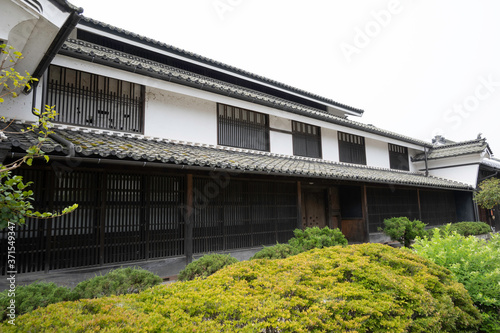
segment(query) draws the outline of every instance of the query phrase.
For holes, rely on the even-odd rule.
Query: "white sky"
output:
[[[496,0],[315,0],[144,0],[140,1],[106,0],[69,0],[73,4],[84,8],[84,15],[286,84],[365,110],[363,117],[349,118],[430,142],[435,133],[456,141],[475,139],[480,132],[486,137],[493,151],[500,155],[500,1]]]

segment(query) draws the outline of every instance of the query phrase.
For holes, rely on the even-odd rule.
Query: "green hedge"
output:
[[[362,244],[343,247],[337,246],[313,250],[280,260],[256,260],[241,262],[228,266],[207,278],[158,286],[138,294],[54,304],[18,318],[16,327],[1,326],[0,330],[11,331],[59,331],[84,332],[101,330],[105,331],[204,332],[433,332],[475,332],[480,321],[480,316],[463,286],[455,281],[447,270],[415,254],[380,244]]]
[[[294,237],[289,240],[287,244],[278,244],[269,247],[265,247],[254,255],[250,260],[257,259],[281,259],[316,248],[321,248],[339,245],[347,245],[348,241],[339,229],[331,229],[327,227],[322,228],[316,227],[311,227],[303,230],[299,229],[294,229]]]
[[[95,277],[81,282],[74,288],[74,292],[78,295],[79,298],[95,298],[114,295],[120,295],[124,294],[137,293],[145,289],[161,283],[162,279],[158,276],[146,270],[128,267],[113,270],[104,275]]]
[[[185,281],[192,280],[199,277],[201,278],[205,278],[213,274],[224,267],[238,262],[238,260],[228,254],[227,255],[221,254],[209,254],[203,256],[187,265],[178,275],[178,280]]]
[[[75,300],[79,298],[77,294],[72,292],[70,288],[58,286],[54,283],[40,282],[36,282],[26,286],[20,285],[15,288],[15,306],[12,307],[16,316],[32,311],[40,307],[44,307],[50,304],[56,303],[64,301]],[[8,314],[11,313],[8,307],[12,298],[9,294],[11,290],[6,290],[0,293],[0,322],[9,319]]]
[[[491,227],[487,224],[483,222],[459,222],[457,223],[453,223],[447,224],[450,226],[448,231],[452,232],[454,231],[463,236],[487,234],[491,232]],[[428,237],[433,237],[434,229],[438,229],[441,231],[441,235],[444,235],[444,230],[447,226],[439,226],[441,227],[433,228],[427,230],[428,234]]]
[[[158,284],[162,282],[161,278],[147,270],[135,268],[122,268],[111,271],[104,275],[95,277],[81,282],[73,289],[66,287],[58,286],[54,283],[37,282],[24,286],[17,286],[15,292],[15,313],[16,317],[42,307],[46,307],[50,304],[66,301],[70,301],[88,298],[95,298],[114,295],[137,293]],[[6,316],[11,310],[7,308],[12,298],[9,294],[9,289],[0,293],[0,322],[11,318]]]

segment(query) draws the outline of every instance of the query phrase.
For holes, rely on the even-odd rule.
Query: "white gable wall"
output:
[[[471,185],[471,186],[476,187],[478,173],[479,171],[480,154],[472,154],[433,160],[429,160],[428,163],[429,174],[433,176],[444,178]],[[425,171],[425,161],[414,162],[416,168],[420,171]]]

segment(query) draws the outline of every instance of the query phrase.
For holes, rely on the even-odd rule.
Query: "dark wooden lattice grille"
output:
[[[292,121],[293,150],[294,155],[301,156],[317,158],[321,158],[322,154],[321,149],[321,132],[319,127],[299,122]]]
[[[143,133],[143,110],[144,90],[143,86],[129,82],[58,66],[50,65],[48,72],[47,88],[45,90],[45,104],[54,105],[59,114],[56,118],[55,122],[107,129],[139,133]]]
[[[339,152],[339,160],[342,162],[367,165],[366,164],[365,139],[363,137],[351,134],[340,132],[338,132]]]
[[[397,189],[393,187],[387,186],[388,187],[378,188],[367,187],[367,201],[368,209],[369,231],[371,233],[378,232],[379,227],[383,228],[384,227],[383,223],[384,219],[395,217],[407,217],[411,220],[419,218],[419,214],[417,190]]]
[[[296,188],[294,183],[284,183],[253,181],[247,181],[231,179],[225,187],[218,186],[212,178],[196,178],[194,182],[195,204],[194,208],[193,253],[199,253],[274,244],[285,242],[292,237],[297,224]]]
[[[235,107],[222,104],[218,104],[218,144],[228,146],[266,151],[269,151],[269,121],[267,115]]]
[[[32,190],[35,194],[35,208],[41,211],[60,210],[74,203],[79,203],[78,209],[70,214],[51,220],[28,220],[24,226],[16,228],[16,261],[18,265],[18,272],[22,273],[91,266],[181,255],[184,255],[184,226],[182,210],[185,205],[185,184],[183,176],[158,175],[154,174],[112,173],[105,171],[77,170],[57,173],[31,168],[15,171],[24,177],[25,181],[33,180]],[[1,274],[6,274],[6,251],[0,251],[1,264],[0,268]],[[0,247],[7,248],[7,230],[1,230],[0,235]]]
[[[449,191],[427,190],[421,190],[420,195],[422,214],[422,221],[430,226],[437,225],[443,225],[449,223],[457,222],[455,196],[453,192]]]
[[[409,166],[408,151],[407,147],[392,144],[388,144],[389,149],[390,167],[392,169],[403,170],[407,171],[409,170]]]

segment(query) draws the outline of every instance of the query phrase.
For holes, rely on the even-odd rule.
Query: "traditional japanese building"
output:
[[[15,120],[1,139],[0,154],[5,164],[20,156],[38,140],[33,132],[22,132],[29,123],[37,120],[31,109],[54,104],[59,113],[51,135],[42,148],[50,158],[49,163],[38,161],[15,172],[34,182],[35,205],[38,210],[54,211],[78,202],[79,207],[75,212],[53,220],[29,221],[17,230],[17,256],[19,273],[52,272],[58,270],[109,266],[130,263],[168,263],[171,258],[191,259],[193,255],[211,252],[255,251],[262,246],[285,242],[292,237],[294,229],[313,226],[340,228],[350,242],[377,241],[384,218],[406,216],[433,225],[479,219],[472,195],[482,171],[499,170],[484,139],[462,144],[438,145],[351,120],[362,116],[363,110],[325,98],[82,16],[80,10],[63,1],[1,1],[1,5],[32,12],[52,7],[67,19],[47,39],[48,57],[20,63],[18,70],[38,68],[39,84],[29,93],[0,104],[0,115]],[[12,45],[16,26],[0,23],[0,39]],[[17,46],[27,59],[32,55],[29,37],[24,45]],[[1,251],[2,266],[7,262]],[[5,234],[0,243],[5,248]]]

